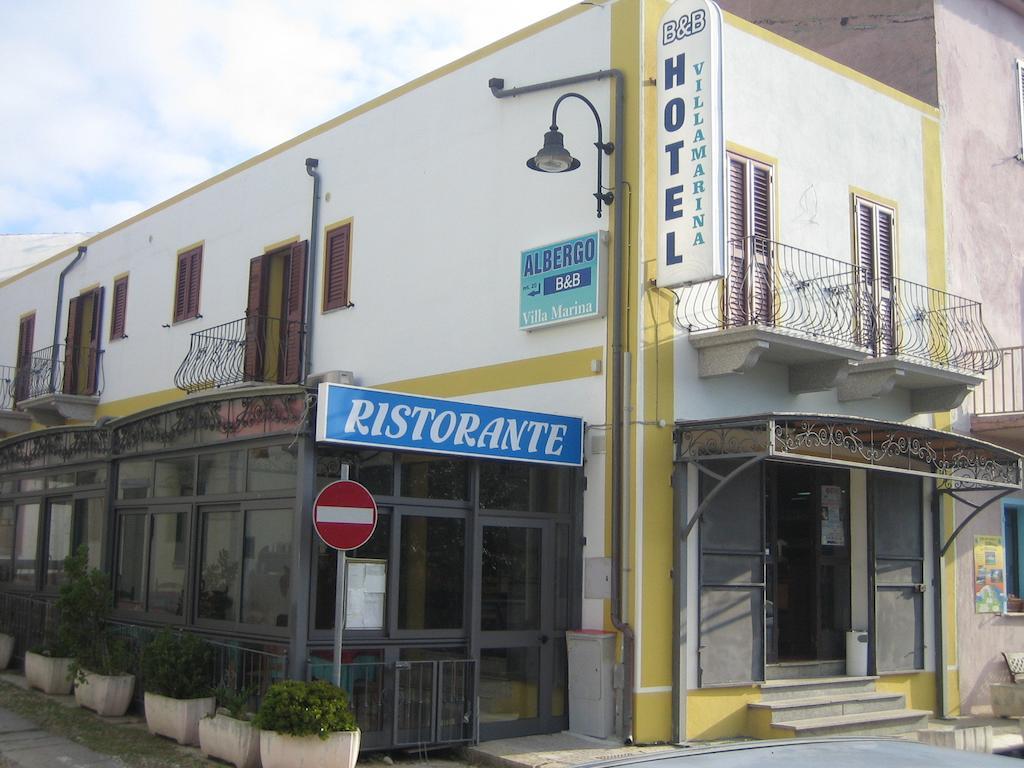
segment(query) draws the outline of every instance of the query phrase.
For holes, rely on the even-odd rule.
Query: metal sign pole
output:
[[[335,614],[334,645],[333,672],[333,681],[335,686],[341,687],[341,674],[342,636],[345,614],[346,580],[346,550],[337,550],[337,559],[336,591]]]
[[[337,549],[336,595],[335,606],[334,651],[332,673],[334,686],[341,687],[341,661],[343,641],[342,637],[345,618],[346,577],[346,551]],[[339,480],[349,480],[349,464],[342,464],[339,474]]]

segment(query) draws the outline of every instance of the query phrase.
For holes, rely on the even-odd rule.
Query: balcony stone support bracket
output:
[[[49,393],[26,400],[20,401],[18,406],[29,414],[33,420],[45,426],[60,426],[70,421],[87,422],[94,422],[96,410],[100,397],[80,395],[71,395],[60,393]]]
[[[827,360],[791,366],[789,370],[789,391],[796,394],[824,391],[839,387],[845,382],[851,367],[848,360]]]
[[[949,385],[915,390],[911,391],[911,409],[914,414],[929,413],[952,410],[958,407],[964,400],[972,388],[967,385]]]
[[[905,375],[904,371],[895,367],[874,367],[869,364],[857,366],[848,373],[846,379],[838,388],[837,392],[839,401],[843,402],[876,398],[888,395]]]
[[[19,411],[3,410],[0,413],[0,432],[9,435],[18,434],[29,430],[32,422],[32,417],[27,413]]]
[[[699,347],[699,377],[704,378],[745,373],[757,365],[761,357],[769,348],[768,342],[761,340],[740,340],[730,343]]]

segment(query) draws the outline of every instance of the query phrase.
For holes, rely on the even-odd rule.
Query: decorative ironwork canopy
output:
[[[941,488],[978,490],[988,488],[1020,489],[1022,485],[1021,458],[1019,454],[963,435],[901,424],[849,417],[797,414],[770,414],[742,418],[677,423],[674,435],[677,461],[702,461],[718,458],[739,458],[761,456],[767,459],[807,461],[918,475],[938,479]]]

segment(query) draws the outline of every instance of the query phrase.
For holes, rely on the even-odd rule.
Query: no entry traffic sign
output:
[[[318,495],[314,503],[313,517],[315,529],[324,543],[335,549],[345,551],[361,547],[371,536],[377,523],[377,507],[372,495],[365,487],[355,481],[341,480],[329,484]]]

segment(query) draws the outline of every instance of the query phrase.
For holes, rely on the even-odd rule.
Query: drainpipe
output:
[[[67,275],[86,254],[88,246],[80,245],[74,258],[61,272],[59,276],[53,334],[53,341],[51,349],[51,362],[49,391],[52,395],[56,391],[57,365],[60,323],[61,319],[65,279]]]
[[[627,273],[622,244],[624,239],[622,210],[625,203],[623,191],[624,124],[624,75],[619,69],[610,69],[531,85],[506,89],[502,78],[492,78],[488,84],[494,98],[507,98],[538,91],[564,87],[577,83],[612,78],[615,82],[615,150],[613,154],[615,183],[613,213],[614,233],[612,257],[615,276],[612,300],[612,372],[611,376],[612,404],[611,424],[613,449],[611,470],[612,526],[611,622],[623,637],[623,737],[626,744],[633,744],[633,712],[634,654],[635,636],[632,628],[623,615],[623,594],[625,581],[622,574],[624,558],[623,548],[624,526],[627,522],[624,506],[624,496],[625,420],[623,325],[623,299]]]
[[[316,259],[319,223],[320,186],[321,180],[317,170],[319,161],[315,158],[306,158],[305,165],[307,174],[313,178],[313,194],[307,270],[305,333],[303,339],[304,383],[311,373],[312,369],[311,360],[311,341],[314,312],[314,297],[316,270]]]

